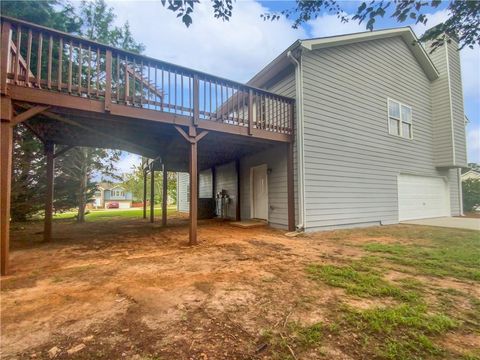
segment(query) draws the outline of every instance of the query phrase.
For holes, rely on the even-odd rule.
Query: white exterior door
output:
[[[260,165],[262,166],[252,167],[251,170],[251,179],[252,197],[251,195],[252,203],[252,218],[268,220],[268,194],[267,171],[267,165]]]
[[[442,177],[434,177],[400,174],[398,179],[399,221],[428,218],[450,216],[450,198],[448,182]]]

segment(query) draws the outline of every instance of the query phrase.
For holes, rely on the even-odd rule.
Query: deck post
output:
[[[10,236],[9,232],[10,218],[11,188],[12,164],[13,140],[13,128],[10,123],[13,116],[12,103],[9,97],[1,96],[1,102],[0,147],[0,229],[0,275],[7,275],[9,270],[9,244]]]
[[[52,225],[53,207],[54,185],[54,143],[50,141],[46,141],[44,145],[45,152],[46,158],[46,182],[45,205],[45,211],[44,226],[43,241],[50,241],[52,236]]]
[[[112,81],[112,51],[110,50],[106,50],[106,60],[105,67],[106,65],[105,84],[105,96],[104,100],[105,102],[104,106],[105,110],[109,112],[111,109],[111,103]]]
[[[154,216],[155,216],[154,212],[154,208],[155,204],[154,205],[155,191],[155,181],[154,176],[155,178],[155,172],[152,164],[150,171],[151,173],[150,195],[150,222],[153,223],[154,223]]]
[[[147,217],[147,169],[144,169],[143,174],[143,219],[146,219]]]
[[[190,217],[189,240],[189,245],[197,245],[197,229],[198,207],[198,185],[197,152],[197,141],[191,141],[190,144],[189,170],[190,174],[190,197],[189,201],[190,209]]]
[[[162,170],[163,179],[162,184],[162,226],[166,226],[167,224],[167,208],[168,192],[167,194],[168,186],[168,175],[166,166],[163,163]]]
[[[295,231],[295,207],[294,184],[294,170],[293,147],[293,140],[287,144],[287,184],[288,218],[288,231]]]
[[[241,219],[241,198],[240,200],[241,195],[240,168],[240,160],[236,158],[235,163],[237,182],[237,189],[236,208],[236,221],[240,221]]]
[[[4,21],[1,26],[1,41],[0,39],[1,44],[0,46],[2,55],[0,65],[0,91],[3,95],[7,93],[7,77],[8,69],[10,62],[10,51],[11,29],[11,25],[8,21]]]

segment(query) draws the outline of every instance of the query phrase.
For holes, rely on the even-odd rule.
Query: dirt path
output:
[[[110,359],[243,359],[272,358],[264,340],[265,331],[281,327],[292,321],[308,325],[320,322],[329,323],[328,311],[344,294],[343,290],[321,285],[305,276],[305,267],[311,263],[334,263],[362,257],[363,251],[350,243],[367,241],[366,237],[358,239],[353,235],[338,237],[335,232],[299,238],[287,238],[282,231],[264,228],[240,229],[219,221],[202,221],[199,228],[200,246],[187,247],[188,231],[185,220],[176,218],[166,229],[137,220],[122,220],[75,225],[65,222],[55,224],[55,241],[49,244],[40,243],[39,224],[13,228],[12,274],[2,279],[1,307],[2,358],[48,358]],[[328,359],[350,359],[336,343],[327,339],[323,351]]]

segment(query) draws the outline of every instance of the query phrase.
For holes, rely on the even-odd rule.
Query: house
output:
[[[93,201],[93,206],[96,208],[107,208],[116,206],[114,203],[118,204],[118,208],[132,208],[132,203],[133,197],[131,192],[126,190],[124,186],[120,184],[115,184],[104,182],[102,182],[97,185],[97,189],[94,194]]]
[[[405,220],[461,215],[461,168],[467,166],[464,111],[458,46],[454,38],[430,55],[418,42],[416,36],[409,27],[391,29],[296,41],[249,81],[249,85],[296,99],[295,139],[293,153],[293,169],[288,169],[288,145],[280,144],[230,162],[201,171],[199,177],[199,197],[210,197],[223,190],[230,195],[227,212],[229,218],[246,219],[255,218],[267,220],[274,227],[286,228],[288,223],[287,177],[293,172],[295,188],[295,222],[298,229],[310,231],[378,225],[395,224]],[[188,174],[179,174],[178,209],[188,211]],[[267,103],[259,103],[266,113],[278,111]]]
[[[480,171],[472,169],[470,169],[462,174],[461,176],[461,180],[463,181],[471,179],[478,180],[480,180]]]

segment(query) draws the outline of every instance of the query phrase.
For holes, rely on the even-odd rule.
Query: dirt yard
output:
[[[166,229],[139,220],[117,219],[80,225],[58,220],[54,225],[55,240],[48,244],[41,243],[41,223],[13,225],[12,274],[1,279],[1,359],[8,359],[305,359],[480,359],[480,240],[478,232],[402,225],[386,227],[312,234],[293,238],[285,236],[283,231],[265,228],[241,229],[220,221],[201,221],[199,229],[200,245],[187,247],[188,230],[185,219],[176,217]]]

